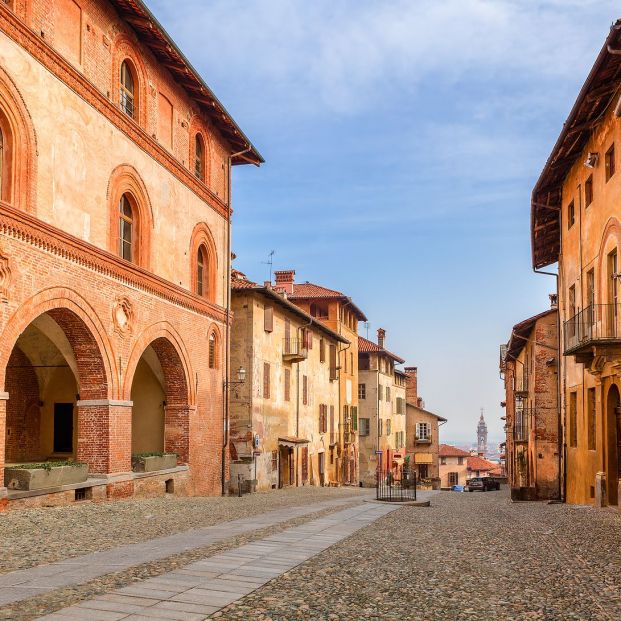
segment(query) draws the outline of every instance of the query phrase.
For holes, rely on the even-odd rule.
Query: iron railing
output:
[[[376,499],[381,501],[394,502],[416,501],[416,472],[403,465],[398,466],[383,468],[378,468],[376,472]]]
[[[621,341],[621,304],[595,304],[587,307],[564,322],[564,353],[570,353],[594,342],[609,341]]]
[[[305,359],[308,354],[308,350],[306,346],[306,342],[302,339],[288,338],[283,338],[283,356],[287,358]]]
[[[531,408],[524,408],[515,412],[515,420],[513,426],[513,438],[515,442],[527,442],[529,438],[530,421],[534,418],[534,410]]]
[[[524,368],[521,375],[517,375],[514,379],[514,393],[528,393],[529,379],[528,371]]]

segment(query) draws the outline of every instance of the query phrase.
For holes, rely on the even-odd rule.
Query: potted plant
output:
[[[87,480],[88,474],[88,464],[70,460],[58,460],[11,466],[5,468],[4,483],[7,488],[12,490],[29,491],[81,483]]]
[[[132,455],[132,470],[135,472],[151,472],[175,468],[177,465],[177,453],[161,452],[146,452]]]

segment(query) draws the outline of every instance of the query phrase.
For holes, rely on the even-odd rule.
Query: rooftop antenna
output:
[[[273,268],[273,257],[275,253],[275,250],[273,250],[269,253],[267,261],[263,261],[260,263],[267,265],[269,265],[269,280],[270,284],[272,282]]]
[[[370,322],[365,320],[364,324],[366,331],[366,337],[368,341],[369,335]]]

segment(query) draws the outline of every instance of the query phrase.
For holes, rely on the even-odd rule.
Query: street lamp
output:
[[[236,385],[240,385],[245,383],[246,373],[246,369],[242,366],[240,366],[237,372],[237,381],[227,381],[224,383],[228,386]]]

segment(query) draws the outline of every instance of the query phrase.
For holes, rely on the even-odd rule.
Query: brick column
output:
[[[176,405],[173,404],[165,406],[164,441],[164,448],[166,452],[176,453],[178,463],[183,464],[187,464],[189,460],[189,441],[190,417],[197,408],[186,404]]]
[[[7,490],[4,484],[5,449],[6,441],[6,406],[9,398],[9,394],[4,392],[0,392],[0,512],[6,503]]]
[[[90,474],[115,474],[131,472],[131,461],[132,401],[84,400],[77,403],[78,411],[78,438],[77,459],[88,464]]]

